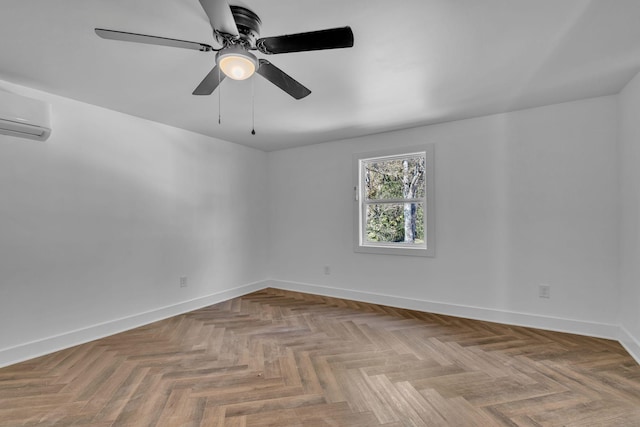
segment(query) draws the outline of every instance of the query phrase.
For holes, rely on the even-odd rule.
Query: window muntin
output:
[[[357,252],[434,256],[433,242],[433,146],[427,146],[415,151],[411,150],[400,150],[358,155],[354,156],[354,165],[357,171],[356,186],[357,215],[355,223],[356,231],[354,246]]]

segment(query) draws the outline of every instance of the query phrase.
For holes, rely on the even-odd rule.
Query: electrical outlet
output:
[[[330,267],[331,266],[325,265],[324,268],[324,273],[325,275],[329,275],[331,274]]]
[[[550,285],[548,284],[540,284],[539,287],[539,297],[542,298],[550,298]]]
[[[181,288],[183,288],[188,286],[187,276],[181,276],[179,280],[179,284]]]

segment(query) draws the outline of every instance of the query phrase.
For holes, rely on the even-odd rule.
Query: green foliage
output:
[[[404,241],[404,214],[402,205],[386,204],[377,204],[373,205],[369,205],[367,211],[367,225],[366,230],[368,240],[374,242],[400,242]]]
[[[367,240],[371,242],[405,242],[404,204],[373,204],[368,206],[366,228]],[[415,238],[415,243],[424,243],[424,206],[420,203],[416,203]]]
[[[383,160],[373,161],[365,163],[365,193],[368,200],[397,199],[407,198],[404,179],[406,178],[410,184],[415,179],[413,186],[416,190],[413,197],[425,197],[424,175],[425,161],[424,157],[413,157],[411,158],[403,159]],[[404,170],[403,160],[407,160],[407,171]]]

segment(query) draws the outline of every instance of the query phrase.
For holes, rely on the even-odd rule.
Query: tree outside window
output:
[[[433,180],[432,160],[433,156],[433,146],[422,151],[399,154],[367,156],[367,154],[354,156],[357,167],[356,198],[357,202],[357,242],[356,251],[365,252],[423,255],[431,255],[434,251],[429,246],[429,237],[428,216],[432,210],[433,197],[429,192],[430,176]],[[388,250],[397,248],[405,251]]]

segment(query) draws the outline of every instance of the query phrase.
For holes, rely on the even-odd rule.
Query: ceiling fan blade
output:
[[[342,48],[352,47],[354,43],[354,37],[351,28],[347,27],[336,28],[281,36],[261,38],[256,43],[258,49],[265,54],[274,54],[307,51]]]
[[[226,75],[218,69],[217,65],[213,67],[213,68],[202,81],[194,91],[192,95],[209,95],[213,93],[213,92],[224,79]]]
[[[305,97],[311,93],[311,91],[265,59],[260,59],[257,73],[261,75],[297,100]]]
[[[238,30],[231,9],[226,1],[227,0],[199,0],[210,21],[213,30],[216,31],[234,36],[239,36]]]
[[[209,45],[201,43],[181,40],[154,36],[127,32],[96,28],[95,30],[96,34],[102,38],[123,41],[157,45],[181,48],[190,49],[201,51],[210,51],[214,49]]]

